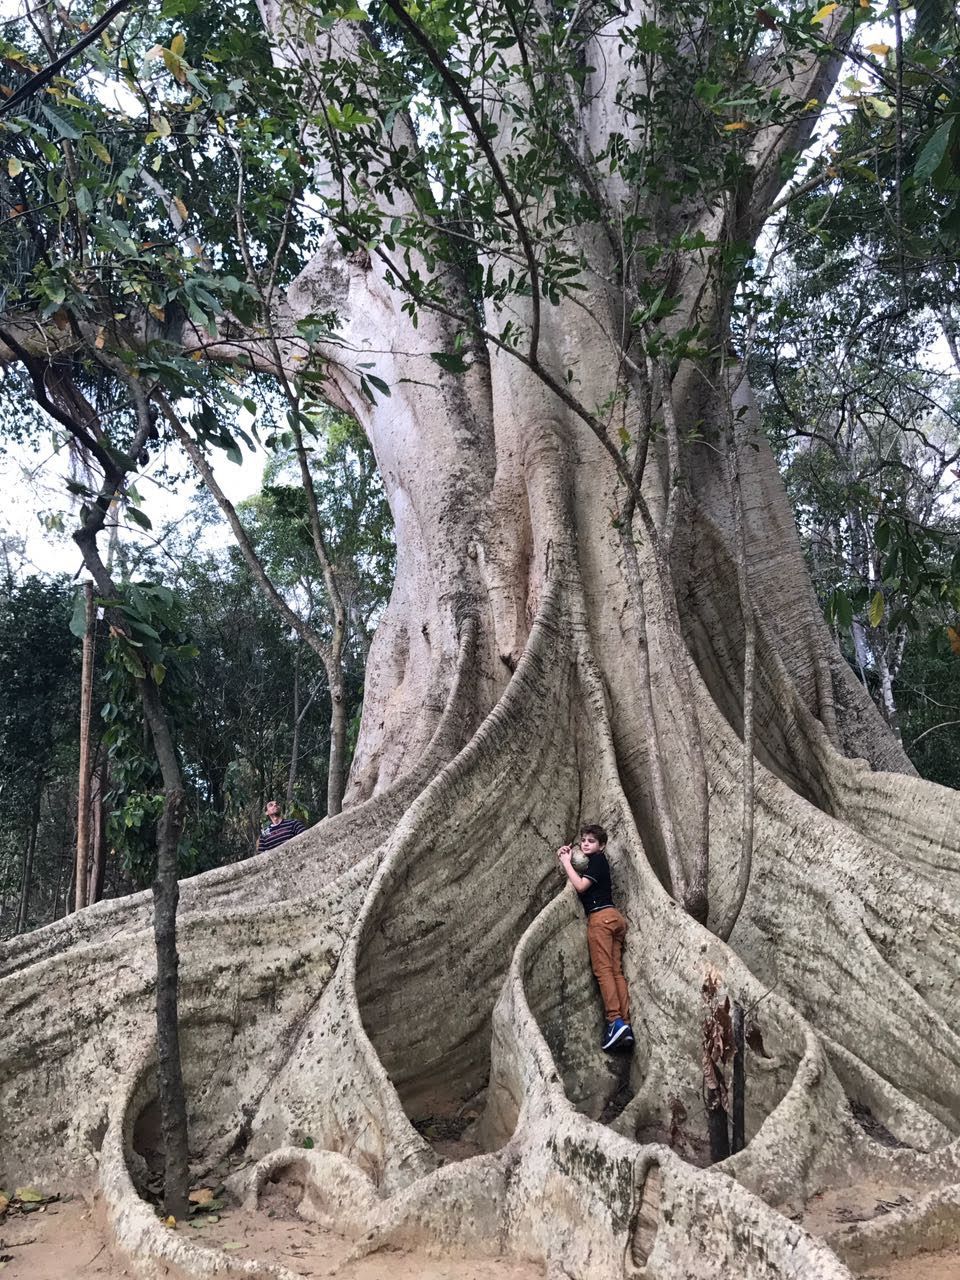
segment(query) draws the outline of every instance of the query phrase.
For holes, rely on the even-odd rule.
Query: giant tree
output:
[[[344,812],[277,852],[185,882],[181,899],[183,1039],[196,1172],[259,1158],[254,1185],[289,1168],[307,1186],[305,1210],[379,1245],[425,1242],[544,1258],[556,1276],[848,1276],[837,1255],[788,1219],[815,1192],[865,1174],[933,1197],[884,1220],[889,1236],[925,1212],[950,1222],[960,1104],[957,1086],[958,807],[952,792],[920,781],[823,626],[773,459],[759,436],[750,389],[729,337],[738,281],[767,215],[809,141],[865,4],[758,9],[726,0],[378,3],[367,8],[262,2],[263,43],[245,23],[234,38],[178,0],[144,63],[131,61],[140,19],[111,39],[112,67],[148,105],[122,128],[150,147],[144,169],[165,195],[147,211],[139,159],[97,226],[103,256],[164,255],[139,271],[115,326],[69,261],[46,259],[4,318],[3,331],[53,369],[102,337],[150,395],[165,375],[217,366],[295,379],[297,413],[314,396],[355,417],[372,443],[396,525],[397,583],[372,647],[363,720]],[[148,904],[141,897],[100,905],[4,948],[3,1039],[3,1169],[97,1176],[121,1245],[199,1274],[199,1247],[165,1228],[136,1194],[138,1122],[153,1101]],[[638,1010],[638,1051],[621,1072],[604,1061],[577,904],[557,887],[551,849],[589,817],[614,830],[618,887],[632,927],[626,967]],[[703,1043],[728,995],[750,1010],[746,1148],[712,1173],[681,1157],[702,1133]],[[443,1164],[429,1141],[429,1116],[457,1126],[473,1111],[478,1158]],[[878,1249],[870,1223],[832,1242],[850,1258]],[[51,196],[78,226],[67,172]],[[234,175],[228,211],[209,193]],[[218,296],[209,287],[217,271],[238,271]]]

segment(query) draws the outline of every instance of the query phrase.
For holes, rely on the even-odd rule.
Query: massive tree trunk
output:
[[[422,1243],[543,1259],[557,1277],[847,1277],[845,1263],[879,1249],[870,1223],[825,1244],[788,1219],[814,1193],[865,1176],[931,1195],[885,1222],[889,1238],[924,1212],[960,1222],[946,1186],[960,1180],[960,985],[960,808],[954,793],[919,780],[822,624],[773,456],[759,438],[748,384],[738,378],[733,409],[749,446],[740,457],[749,591],[741,592],[724,457],[730,377],[682,364],[672,386],[682,432],[685,498],[666,566],[634,513],[640,595],[621,527],[627,498],[608,451],[533,369],[492,345],[462,378],[436,371],[428,353],[451,348],[453,325],[425,310],[414,328],[376,259],[344,260],[332,239],[288,293],[283,320],[332,309],[344,317],[343,347],[326,351],[329,399],[361,420],[375,450],[397,528],[398,560],[394,593],[372,647],[362,725],[344,811],[276,851],[183,883],[179,919],[183,1046],[196,1177],[251,1162],[232,1185],[254,1193],[269,1173],[291,1165],[307,1187],[302,1212],[364,1238],[365,1247]],[[164,1228],[136,1194],[135,1121],[156,1095],[150,992],[154,978],[148,895],[102,904],[6,945],[0,955],[0,1179],[97,1177],[119,1242],[145,1266],[158,1258],[196,1275],[206,1266],[199,1246]],[[625,1077],[599,1052],[600,1017],[578,904],[556,875],[553,849],[591,819],[611,829],[615,886],[630,927],[625,964],[636,1015],[637,1049]],[[726,993],[748,1011],[746,1148],[709,1172],[670,1148],[672,1118],[686,1111],[691,1136],[706,1138],[700,1052],[705,993]],[[554,378],[573,368],[580,404],[606,404],[620,375],[610,338],[630,305],[611,288],[603,249],[583,241],[593,269],[581,298],[543,313],[539,361]],[[756,799],[752,882],[728,945],[712,933],[736,894],[741,841],[744,597],[754,602]],[[709,801],[708,923],[698,923],[669,896],[668,826],[687,866],[696,854],[703,767]],[[413,1122],[460,1113],[468,1102],[481,1113],[475,1133],[485,1155],[444,1165]],[[654,440],[642,490],[655,520],[667,519],[672,491],[670,451]],[[372,351],[393,395],[371,406],[338,351]],[[702,301],[703,277],[692,274],[678,289],[688,317]]]

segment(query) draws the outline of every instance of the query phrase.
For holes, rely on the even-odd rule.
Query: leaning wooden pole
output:
[[[83,644],[80,714],[80,738],[75,891],[75,911],[87,905],[91,771],[91,730],[93,687],[95,626],[94,587],[91,581],[84,583],[85,609],[85,626]]]

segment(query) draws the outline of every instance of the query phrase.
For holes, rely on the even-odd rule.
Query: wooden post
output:
[[[75,911],[87,906],[91,764],[91,721],[93,686],[95,624],[94,588],[91,580],[84,583],[85,607],[85,627],[83,645],[80,715],[80,743],[75,890]]]
[[[742,1006],[734,1004],[732,1012],[733,1054],[732,1085],[732,1154],[741,1151],[745,1145],[745,1051],[744,1012]]]
[[[718,1088],[707,1089],[706,1096],[707,1120],[711,1163],[716,1163],[726,1159],[731,1154],[727,1112],[724,1106],[722,1090]],[[717,1074],[722,1076],[722,1067]]]

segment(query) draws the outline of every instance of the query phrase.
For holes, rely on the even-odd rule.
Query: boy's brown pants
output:
[[[621,965],[622,950],[627,926],[624,918],[616,908],[608,907],[587,915],[587,939],[592,969],[597,979],[604,1005],[606,1019],[608,1023],[618,1018],[629,1021],[629,996]]]

